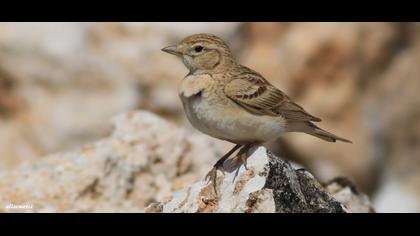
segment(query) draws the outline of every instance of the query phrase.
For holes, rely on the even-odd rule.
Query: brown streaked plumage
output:
[[[330,142],[340,141],[347,142],[351,141],[339,137],[316,126],[313,122],[318,122],[322,120],[310,114],[279,89],[270,84],[261,74],[236,62],[229,48],[224,41],[216,36],[208,34],[195,34],[186,38],[176,45],[167,47],[161,50],[180,57],[185,65],[191,72],[184,78],[179,88],[179,93],[187,118],[195,128],[213,137],[238,144],[217,162],[212,170],[208,175],[213,182],[216,190],[216,178],[217,168],[223,167],[223,162],[238,149],[242,147],[236,158],[244,159],[247,150],[251,147],[279,137],[286,132],[303,132]]]

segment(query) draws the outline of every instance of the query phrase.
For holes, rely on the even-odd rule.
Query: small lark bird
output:
[[[279,137],[286,132],[303,132],[330,142],[338,141],[351,142],[317,127],[314,123],[322,120],[305,111],[302,107],[293,102],[288,96],[268,82],[262,75],[236,62],[229,48],[224,41],[214,35],[204,34],[196,34],[183,39],[179,44],[163,48],[162,51],[178,56],[190,71],[183,80],[179,88],[179,95],[182,101],[187,118],[196,129],[213,137],[231,142],[237,145],[225,155],[219,159],[207,176],[216,187],[216,179],[217,169],[223,167],[224,161],[232,155],[237,149],[241,148],[236,157],[241,159],[246,165],[246,153],[251,147]]]

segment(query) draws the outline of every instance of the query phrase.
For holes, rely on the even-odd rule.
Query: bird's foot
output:
[[[233,153],[243,145],[237,144],[232,149],[216,162],[216,163],[213,167],[207,174],[205,178],[208,182],[207,181],[207,185],[210,181],[213,182],[213,186],[215,194],[217,195],[217,182],[216,184],[217,176],[217,172],[219,167],[224,174],[224,169],[223,165],[226,159],[228,159],[231,154]]]
[[[205,179],[207,182],[207,184],[211,182],[213,183],[213,188],[216,195],[217,195],[217,172],[219,167],[224,174],[223,166],[215,165],[207,174],[205,178]],[[223,168],[220,168],[221,167]]]

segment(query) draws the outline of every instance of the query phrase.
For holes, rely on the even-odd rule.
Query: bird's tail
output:
[[[343,142],[352,143],[352,141],[339,137],[316,126],[316,125],[311,122],[301,122],[303,123],[294,124],[292,127],[294,128],[290,131],[294,132],[299,131],[319,138],[329,142],[335,142],[338,140]]]

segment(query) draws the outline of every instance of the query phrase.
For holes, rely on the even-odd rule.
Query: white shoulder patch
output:
[[[179,95],[182,96],[187,97],[187,98],[197,94],[201,92],[206,88],[210,86],[212,82],[212,77],[209,75],[191,75],[184,78],[179,88]]]

